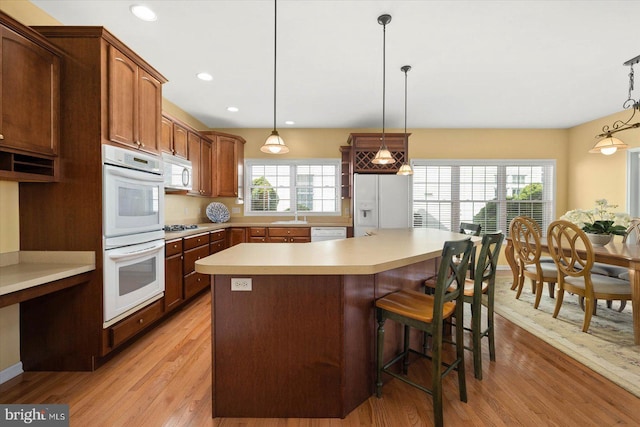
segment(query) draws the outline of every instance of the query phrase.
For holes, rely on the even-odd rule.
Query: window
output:
[[[245,215],[292,215],[296,212],[303,215],[309,214],[320,215],[340,215],[341,205],[339,181],[340,171],[340,161],[336,159],[278,160],[250,159],[246,161],[246,174]]]
[[[554,217],[555,181],[555,161],[551,160],[421,160],[413,160],[412,165],[414,170],[413,181],[413,226],[435,228],[458,231],[460,222],[481,223],[483,233],[501,230],[507,234],[510,221],[516,216],[525,215],[534,217],[545,230]]]

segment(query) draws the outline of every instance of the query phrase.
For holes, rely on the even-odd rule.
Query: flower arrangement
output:
[[[631,219],[628,213],[612,212],[611,209],[616,209],[619,205],[609,205],[606,199],[599,199],[595,201],[596,205],[593,210],[587,210],[577,209],[566,212],[560,219],[569,221],[581,227],[586,233],[595,234],[607,234],[624,235]]]

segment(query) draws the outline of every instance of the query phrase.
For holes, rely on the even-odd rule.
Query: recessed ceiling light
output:
[[[151,22],[157,20],[157,15],[148,6],[136,4],[130,7],[130,11],[137,17],[142,20]]]
[[[284,122],[286,123],[284,124],[289,125],[293,125],[296,123],[293,121],[289,120]]]
[[[231,107],[227,107],[227,111],[232,112],[238,112],[239,110],[239,108],[237,107],[229,106]]]
[[[204,72],[200,72],[202,73],[198,73],[197,76],[198,78],[204,81],[211,81],[213,80],[213,76],[211,74]]]

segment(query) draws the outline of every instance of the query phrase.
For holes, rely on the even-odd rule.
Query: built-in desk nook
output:
[[[436,259],[440,254],[445,241],[467,238],[461,234],[429,229],[401,229],[397,230],[380,230],[371,236],[298,244],[290,243],[241,244],[197,261],[195,271],[212,275],[212,385],[213,417],[286,417],[343,418],[374,393],[375,338],[374,299],[401,288],[419,289],[425,278],[435,271]],[[389,325],[385,338],[385,352],[392,354],[400,343],[400,329]]]

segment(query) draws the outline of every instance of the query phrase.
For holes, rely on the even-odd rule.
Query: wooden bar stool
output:
[[[504,237],[502,231],[483,235],[482,246],[477,261],[474,279],[466,279],[463,296],[464,302],[470,304],[472,316],[471,327],[467,329],[456,317],[456,328],[460,325],[463,329],[472,332],[472,346],[464,348],[472,351],[474,363],[474,375],[476,379],[482,380],[482,360],[481,341],[483,337],[488,337],[490,360],[495,362],[494,311],[495,277],[500,250]],[[485,293],[487,295],[486,310],[487,328],[482,330],[482,297]]]
[[[376,396],[381,397],[383,372],[388,374],[431,395],[433,399],[435,426],[443,426],[442,391],[442,378],[451,371],[457,370],[460,398],[462,402],[467,402],[464,362],[463,328],[456,328],[456,356],[454,361],[450,363],[443,362],[442,355],[444,320],[454,315],[461,323],[463,319],[463,290],[473,244],[468,238],[464,240],[445,242],[442,253],[434,294],[430,295],[411,290],[396,291],[376,300],[376,315],[378,324],[377,341],[377,353]],[[404,336],[403,351],[385,364],[383,360],[384,348],[384,325],[387,318],[404,325]],[[430,389],[411,380],[407,377],[410,352],[432,360],[432,376]],[[431,355],[410,348],[410,331],[412,327],[428,334],[432,337]],[[402,376],[389,368],[402,360]],[[459,262],[455,262],[455,257],[459,257]]]

